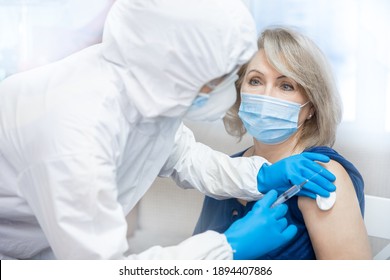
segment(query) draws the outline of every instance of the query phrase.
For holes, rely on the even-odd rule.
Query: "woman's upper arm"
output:
[[[337,188],[336,193],[337,198],[333,208],[327,211],[323,211],[318,208],[316,201],[305,197],[299,197],[298,201],[298,205],[302,213],[317,259],[371,259],[372,257],[368,237],[353,184],[349,176],[343,167],[337,161],[332,161],[324,166],[333,173],[337,177],[335,184]]]

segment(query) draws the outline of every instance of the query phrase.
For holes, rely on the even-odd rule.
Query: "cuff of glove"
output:
[[[267,167],[271,166],[271,163],[265,162],[264,162],[259,169],[259,171],[257,175],[257,186],[259,193],[263,194],[268,192],[270,190],[268,189],[267,189],[265,180],[266,178],[265,172],[266,172]]]
[[[210,250],[209,255],[205,258],[207,259],[220,260],[233,260],[233,250],[230,244],[228,243],[226,235],[210,230],[207,231],[201,234],[208,238],[205,239],[209,239],[209,243],[205,240],[203,241],[210,245]]]
[[[223,242],[226,247],[226,250],[228,257],[227,259],[229,260],[233,260],[234,258],[234,252],[235,252],[232,247],[229,243],[227,239],[227,236],[224,234],[220,234],[221,236],[222,239],[223,237]]]
[[[254,161],[254,165],[256,166],[258,173],[257,171],[257,175],[255,178],[255,182],[256,190],[258,194],[256,198],[257,201],[259,199],[267,192],[265,191],[262,192],[259,187],[259,175],[263,173],[264,169],[263,168],[268,166],[273,165],[264,158],[257,156],[252,156],[251,159],[252,157]],[[262,183],[263,185],[263,182]]]

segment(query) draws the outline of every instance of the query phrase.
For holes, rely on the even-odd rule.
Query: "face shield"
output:
[[[236,100],[236,92],[235,83],[238,79],[237,68],[230,73],[226,75],[220,79],[217,79],[206,84],[207,87],[211,89],[211,92],[207,93],[200,93],[194,100],[191,106],[185,115],[185,119],[193,121],[215,121],[223,118],[226,113],[235,102]]]

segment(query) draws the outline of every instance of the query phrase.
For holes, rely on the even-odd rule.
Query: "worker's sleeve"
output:
[[[149,259],[162,260],[170,260],[174,259],[181,260],[232,260],[233,256],[233,252],[231,247],[228,243],[224,234],[221,234],[214,231],[206,231],[206,232],[190,237],[179,244],[175,246],[167,247],[155,246],[137,255],[131,255],[126,258],[130,259],[147,260]]]
[[[166,247],[155,246],[137,255],[124,256],[129,246],[126,238],[127,226],[126,221],[120,205],[117,201],[117,194],[114,177],[114,168],[95,156],[80,155],[67,158],[54,159],[45,163],[37,164],[25,171],[21,178],[21,194],[26,197],[30,206],[35,214],[48,240],[56,258],[61,259],[232,259],[232,250],[224,235],[211,231],[194,236],[176,246]]]
[[[180,187],[185,188],[195,188],[207,195],[219,199],[234,197],[249,200],[255,200],[263,196],[258,190],[257,185],[257,174],[262,165],[267,161],[263,158],[257,156],[232,158],[221,152],[216,151],[205,145],[196,141],[191,130],[182,124],[178,130],[175,137],[175,145],[173,151],[164,166],[159,175],[163,177],[171,176]]]

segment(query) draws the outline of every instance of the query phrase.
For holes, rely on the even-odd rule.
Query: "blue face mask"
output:
[[[241,93],[241,104],[239,110],[239,115],[248,133],[255,137],[260,142],[267,144],[278,144],[284,142],[296,132],[298,128],[298,120],[300,109],[310,102],[309,101],[302,105],[298,103],[286,101],[268,96],[253,94]]]
[[[200,108],[204,106],[207,102],[209,100],[210,96],[209,94],[201,93],[193,100],[191,107],[194,108]]]
[[[215,121],[222,118],[231,106],[235,103],[237,94],[235,86],[235,82],[238,77],[234,70],[233,72],[226,77],[221,83],[216,86],[208,85],[213,90],[209,93],[199,93],[197,97],[193,101],[191,106],[185,116],[185,119],[196,121]]]

